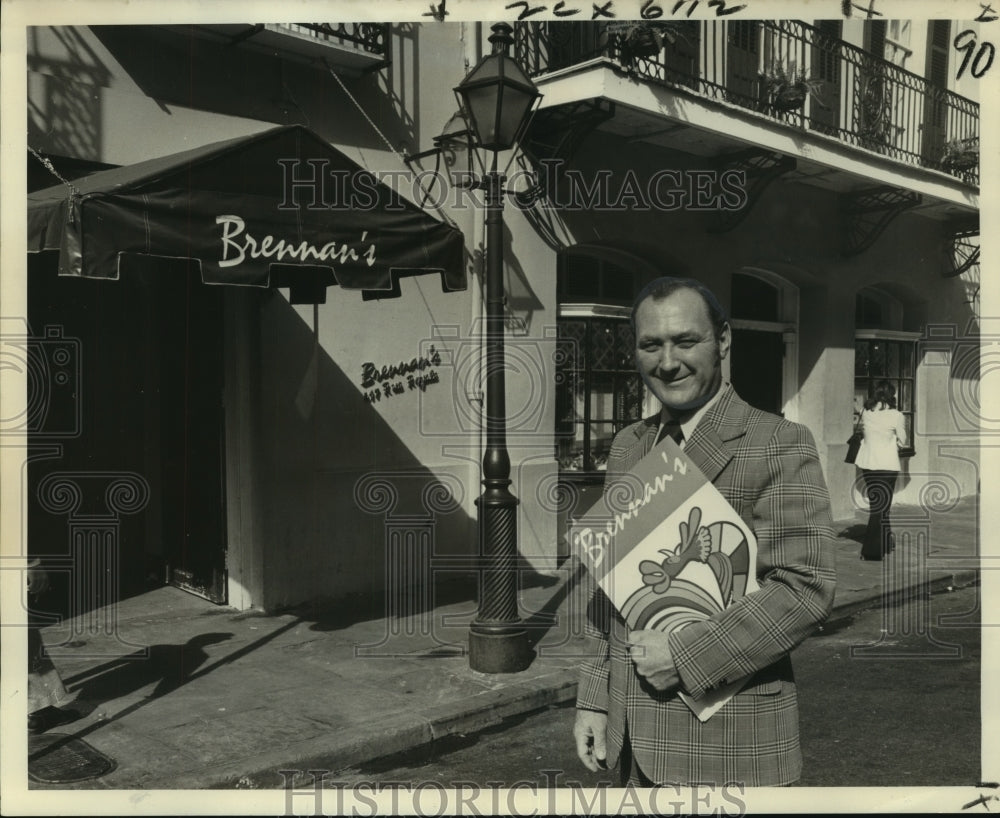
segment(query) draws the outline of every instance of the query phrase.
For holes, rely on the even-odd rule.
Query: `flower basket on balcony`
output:
[[[805,89],[795,86],[789,86],[783,88],[775,93],[771,103],[774,108],[783,111],[789,111],[799,109],[803,107],[808,94]]]
[[[773,63],[767,72],[763,74],[763,82],[769,93],[771,107],[777,110],[785,112],[800,109],[804,106],[806,99],[810,93],[817,93],[822,85],[820,81],[810,78],[805,70],[797,69],[796,62],[792,61],[786,64],[782,62]]]
[[[639,57],[649,57],[657,55],[663,47],[663,36],[655,29],[647,27],[637,27],[624,39],[623,48],[627,47],[632,54]]]
[[[666,43],[673,44],[680,40],[686,39],[678,26],[670,21],[663,22],[645,21],[623,21],[608,23],[607,28],[608,34],[616,34],[618,38],[618,45],[623,65],[628,66],[638,58],[648,58],[658,56]]]
[[[942,161],[942,165],[947,169],[964,171],[974,168],[979,164],[979,139],[974,137],[959,139],[953,139],[945,143]]]

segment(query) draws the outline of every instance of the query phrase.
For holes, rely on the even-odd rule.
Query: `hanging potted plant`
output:
[[[821,81],[811,78],[806,70],[798,68],[795,61],[787,62],[775,62],[763,75],[763,82],[769,93],[771,107],[781,111],[790,111],[802,108],[809,93],[817,94],[822,85]]]
[[[979,162],[979,137],[967,137],[947,141],[944,146],[942,164],[946,169],[955,170],[969,170],[976,167]]]
[[[622,64],[629,67],[637,58],[648,58],[657,56],[663,48],[665,43],[673,44],[685,37],[676,24],[671,21],[664,22],[648,21],[622,21],[607,24],[607,32],[617,35]]]

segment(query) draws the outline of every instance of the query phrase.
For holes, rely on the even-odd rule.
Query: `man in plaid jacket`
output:
[[[829,499],[812,436],[804,427],[748,406],[722,378],[721,364],[730,349],[731,331],[721,307],[709,289],[690,279],[660,278],[642,290],[633,307],[637,365],[646,385],[664,406],[661,414],[630,425],[614,438],[608,464],[608,478],[625,473],[651,449],[661,434],[670,432],[756,535],[758,589],[711,617],[665,634],[649,630],[630,632],[603,592],[597,589],[588,608],[587,657],[581,668],[574,733],[580,758],[591,771],[619,763],[622,785],[682,784],[768,786],[794,783],[801,771],[796,692],[789,653],[827,617],[833,601],[835,576]],[[678,690],[697,698],[714,689],[748,676],[740,692],[705,722],[699,721],[677,695]]]

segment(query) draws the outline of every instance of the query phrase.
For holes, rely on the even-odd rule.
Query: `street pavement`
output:
[[[908,600],[898,613],[910,620],[926,621],[927,629],[889,632],[879,605],[825,627],[796,649],[793,657],[799,704],[803,770],[796,787],[970,787],[980,780],[981,738],[979,681],[981,666],[979,585]],[[572,734],[576,709],[569,703],[548,707],[505,720],[503,724],[474,734],[449,737],[427,746],[330,773],[324,780],[325,788],[360,787],[371,781],[382,787],[391,782],[432,782],[455,790],[464,782],[488,782],[498,787],[585,788],[619,785],[618,769],[589,772],[578,759]],[[277,775],[253,782],[264,788],[282,782]],[[963,793],[953,793],[952,806],[970,801]]]
[[[80,719],[48,731],[82,740],[116,761],[116,768],[100,777],[68,784],[29,783],[30,789],[123,790],[238,788],[266,778],[281,786],[280,770],[343,769],[452,735],[475,733],[510,717],[574,699],[581,643],[580,624],[590,586],[582,568],[573,563],[557,575],[528,577],[519,597],[536,655],[529,668],[519,673],[489,675],[470,670],[465,652],[468,628],[477,611],[473,599],[457,599],[406,619],[346,617],[345,612],[306,608],[276,615],[234,611],[168,586],[122,601],[115,607],[47,627],[42,635],[75,701],[67,706],[81,713]],[[859,560],[863,516],[838,523],[835,548],[839,581],[832,622],[881,603],[891,626],[890,600],[913,599],[932,590],[971,584],[978,579],[978,505],[972,497],[940,512],[901,506],[892,511],[900,547],[883,563]]]

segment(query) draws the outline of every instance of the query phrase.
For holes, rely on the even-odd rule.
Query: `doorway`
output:
[[[752,406],[793,420],[797,420],[797,357],[798,291],[796,287],[778,275],[762,269],[744,268],[731,276],[730,302],[731,306],[732,348],[729,358],[730,380],[736,392]]]
[[[226,551],[224,463],[222,287],[204,285],[195,270],[185,275],[163,275],[159,283],[160,300],[155,320],[158,346],[160,350],[158,383],[161,417],[159,426],[163,495],[162,524],[166,582],[220,604],[226,602]]]
[[[52,606],[72,616],[170,583],[220,604],[227,602],[222,398],[223,380],[222,288],[203,285],[199,274],[182,261],[122,256],[117,281],[57,276],[55,254],[29,255],[28,316],[33,337],[56,334],[79,354],[78,379],[72,382],[72,405],[64,412],[60,403],[48,413],[45,427],[28,435],[34,455],[27,472],[29,553],[60,566]],[[85,567],[71,545],[71,530],[96,519],[111,527],[114,570],[100,588],[88,588],[85,598],[71,598],[69,587]],[[107,504],[102,482],[117,474],[128,474],[145,483],[149,501],[134,513],[113,513]],[[39,486],[52,474],[63,474],[80,486],[80,501],[71,513],[48,507],[39,499]],[[50,433],[65,415],[74,421],[58,437]]]

